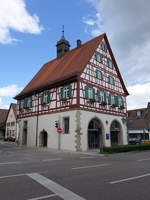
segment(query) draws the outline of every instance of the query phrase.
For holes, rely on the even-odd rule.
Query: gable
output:
[[[16,121],[16,119],[14,111],[12,105],[11,107],[8,114],[7,118],[7,122]]]
[[[83,71],[80,77],[92,84],[94,84],[103,89],[108,90],[119,93],[126,96],[128,93],[126,89],[122,78],[115,60],[109,44],[107,38],[104,37],[101,41],[96,49],[93,54],[90,60]]]

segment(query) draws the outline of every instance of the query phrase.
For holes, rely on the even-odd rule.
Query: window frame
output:
[[[69,116],[65,116],[64,118],[63,116],[63,134],[69,134],[70,132],[70,117]],[[68,125],[67,123],[68,127],[64,127],[66,126],[65,120],[68,120]],[[67,131],[66,132],[66,130],[67,130]]]

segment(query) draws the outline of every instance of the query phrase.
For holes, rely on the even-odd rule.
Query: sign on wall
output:
[[[106,140],[109,140],[109,133],[106,133]]]

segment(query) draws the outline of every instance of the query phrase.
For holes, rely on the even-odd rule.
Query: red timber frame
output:
[[[107,60],[108,58],[112,60],[113,62],[112,55],[111,57],[109,50],[107,53],[103,51],[98,47],[96,51],[94,51],[103,55],[103,62],[101,63],[95,60],[93,55],[91,59],[87,64],[87,65],[81,75],[79,80],[80,82],[80,108],[84,110],[88,110],[91,111],[104,113],[121,116],[125,116],[127,115],[126,104],[126,94],[123,89],[120,78],[120,73],[119,75],[116,66],[115,68],[116,63],[114,62],[113,61],[114,66],[113,70],[107,66]],[[97,89],[100,89],[101,92],[106,91],[104,92],[109,93],[112,95],[116,95],[122,97],[124,102],[124,109],[121,109],[117,107],[113,108],[112,106],[108,104],[104,106],[97,102],[97,99],[95,102],[89,103],[85,97],[85,85],[86,85],[90,88],[95,88],[97,92]],[[102,72],[103,72],[103,80],[96,78],[96,69]],[[108,81],[108,77],[111,76],[114,78],[115,84],[113,85],[109,84]]]
[[[20,112],[19,108],[19,104],[18,107],[18,118],[22,118],[34,116],[37,116],[37,112],[40,115],[52,113],[59,112],[76,109],[79,104],[78,99],[80,98],[77,98],[79,89],[77,90],[78,85],[78,81],[75,81],[71,83],[69,82],[63,85],[59,86],[58,86],[55,88],[53,88],[45,90],[42,92],[35,94],[32,95],[32,108],[28,109],[22,109]],[[59,95],[60,91],[60,87],[64,87],[69,85],[70,83],[72,86],[72,98],[65,101],[60,100]],[[48,104],[44,104],[44,106],[41,102],[41,97],[43,92],[47,92],[49,91],[50,93],[50,100]]]
[[[33,116],[41,115],[58,112],[73,110],[79,109],[96,112],[101,113],[112,114],[110,115],[126,116],[127,113],[126,108],[126,98],[127,94],[122,86],[122,82],[120,73],[116,65],[117,65],[111,51],[110,47],[108,45],[108,51],[107,53],[103,51],[98,47],[96,51],[97,52],[103,55],[103,64],[95,60],[93,55],[91,59],[87,64],[84,69],[82,73],[78,73],[77,77],[70,79],[66,79],[65,82],[60,82],[50,87],[44,88],[40,91],[37,91],[32,94],[32,108],[28,110],[24,109],[18,112],[18,118],[23,118]],[[105,91],[113,95],[117,95],[123,97],[124,101],[124,109],[114,108],[107,104],[108,105],[103,106],[99,103],[97,101],[92,103],[88,103],[85,97],[85,91],[84,86],[87,85],[96,89],[100,89],[101,92]],[[64,102],[59,97],[60,87],[70,85],[68,84],[72,84],[72,98]],[[45,105],[41,105],[41,96],[42,92],[47,92],[45,91],[50,91],[50,100],[49,104]],[[103,80],[96,78],[95,73],[96,68],[97,69],[103,72]],[[112,60],[114,65],[114,69],[109,68],[107,65],[107,59],[109,58]],[[108,84],[108,77],[109,75],[114,77],[115,85]]]

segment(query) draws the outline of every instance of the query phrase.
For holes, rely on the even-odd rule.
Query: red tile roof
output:
[[[39,71],[33,78],[20,94],[15,97],[16,99],[20,99],[24,97],[29,95],[34,92],[51,85],[62,81],[72,77],[78,77],[82,72],[94,53],[102,39],[104,38],[107,43],[107,45],[114,61],[116,68],[117,71],[119,75],[123,86],[124,91],[128,96],[128,92],[124,84],[123,80],[121,76],[115,60],[108,41],[106,34],[103,34],[83,44],[78,48],[75,48],[68,52],[62,57],[61,58],[57,58],[43,65],[43,66]]]
[[[8,111],[7,109],[0,109],[0,124],[5,122],[7,117]]]

